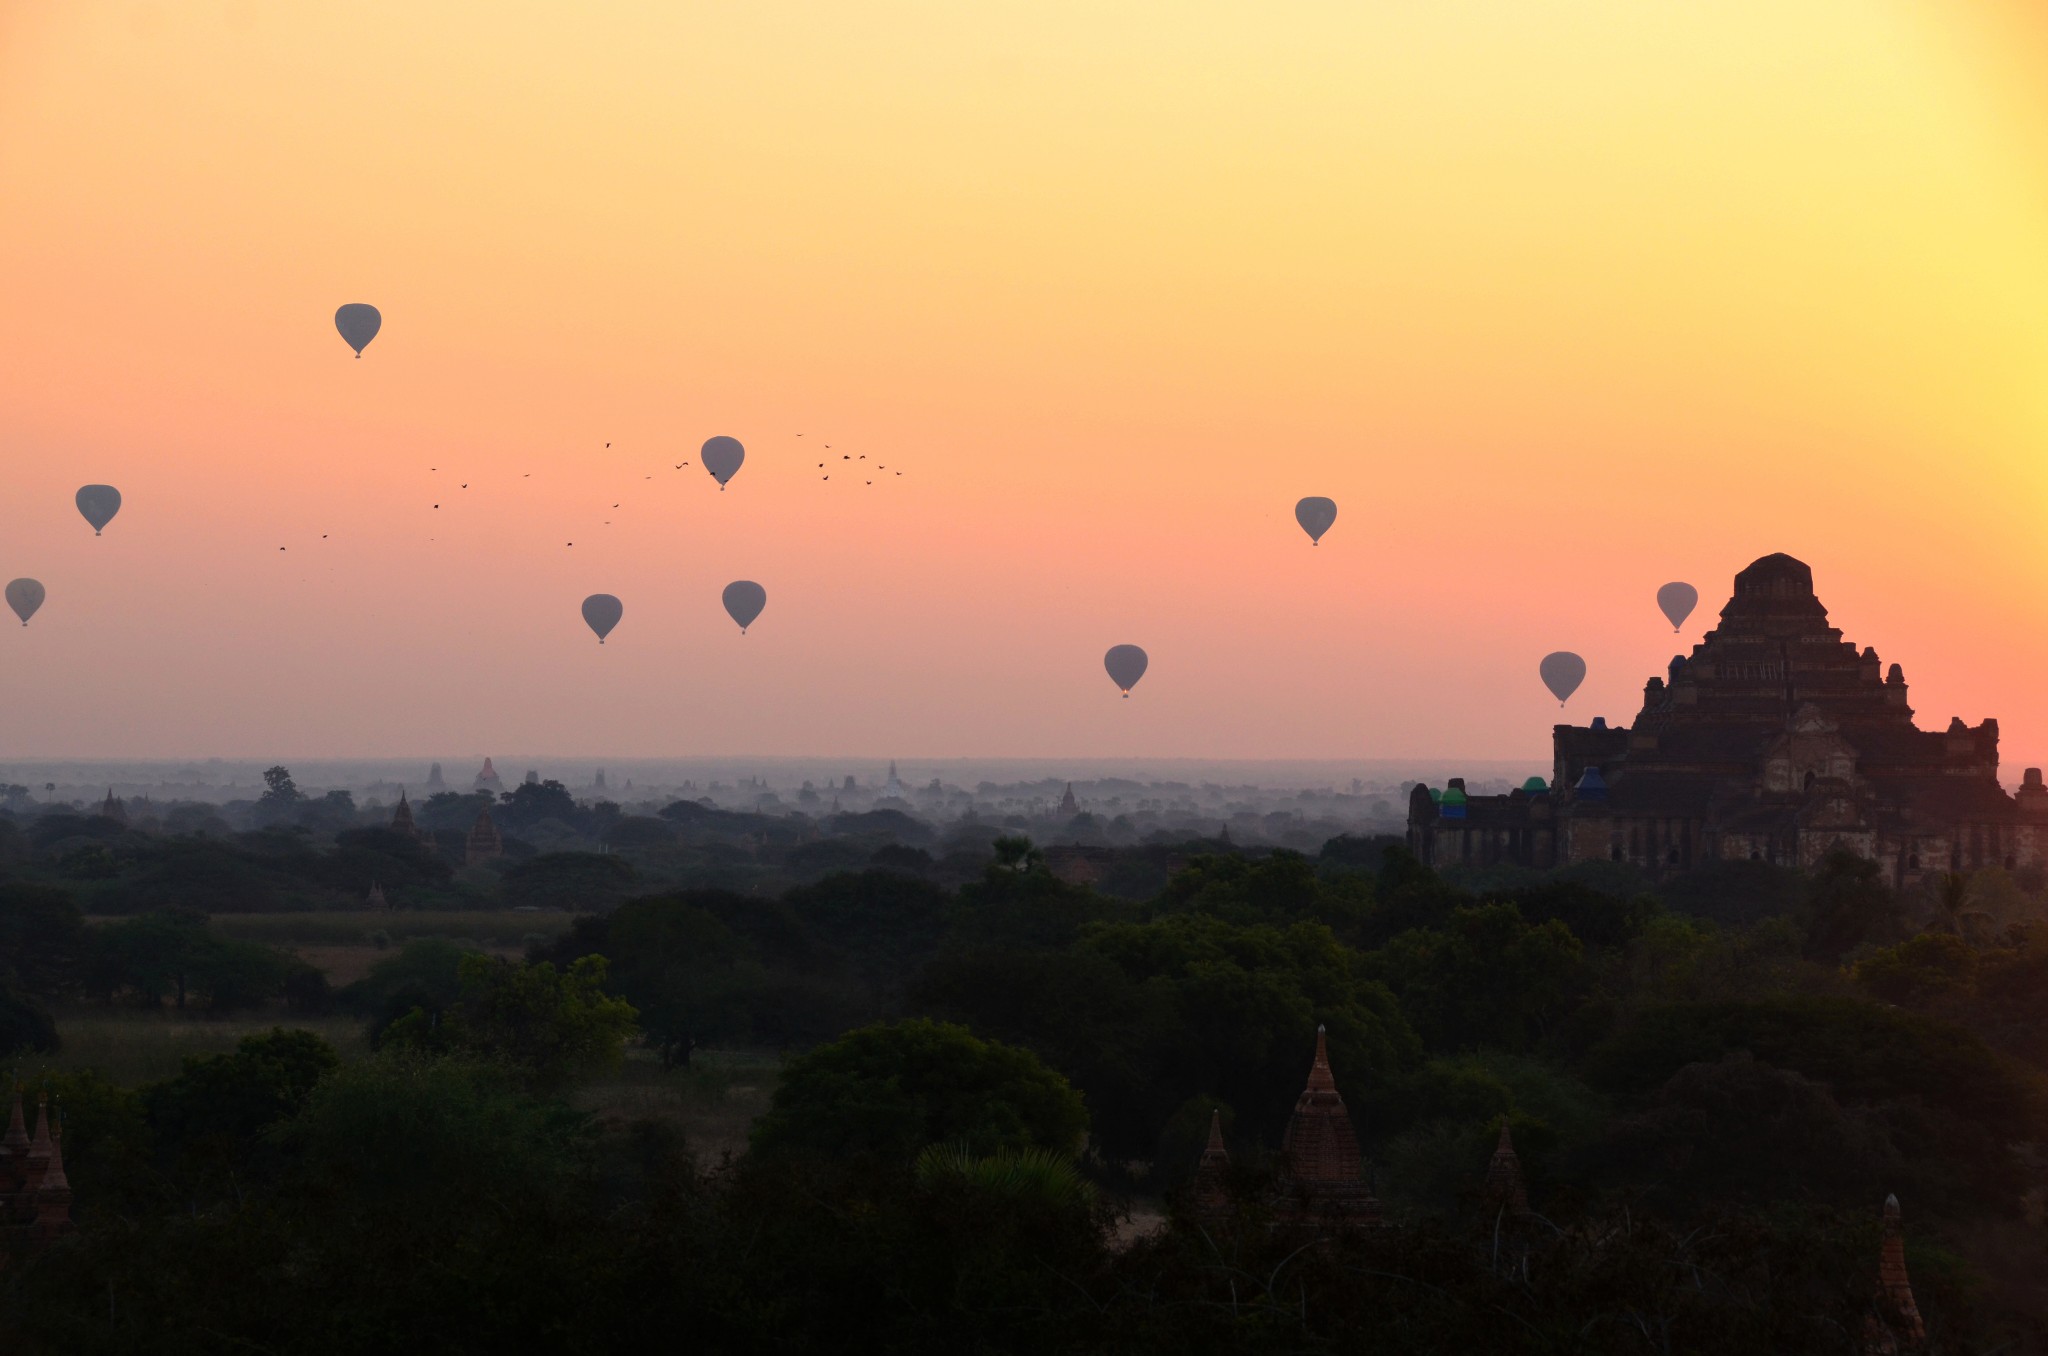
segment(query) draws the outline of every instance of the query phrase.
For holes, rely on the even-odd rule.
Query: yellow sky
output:
[[[24,754],[782,753],[1528,757],[1541,764],[1555,711],[1534,676],[1542,652],[1576,648],[1593,671],[1568,716],[1625,718],[1676,645],[1651,600],[1668,578],[1701,588],[1689,646],[1748,559],[1779,549],[1807,559],[1838,625],[1906,668],[1924,724],[2000,715],[2009,763],[2048,760],[2048,556],[2039,543],[2048,429],[2048,29],[2019,1],[1480,0],[1301,3],[480,3],[0,2],[0,575],[43,578],[51,599],[30,628],[0,628],[1,748]],[[354,362],[329,319],[345,300],[379,305],[385,332]],[[97,540],[68,503],[88,480],[118,484],[128,505]],[[745,440],[748,465],[722,495],[693,463],[713,433]],[[763,582],[769,610],[744,639],[717,608],[732,578]],[[1145,645],[1153,671],[1120,702],[1099,663],[1116,642]],[[905,472],[869,487],[816,469],[825,443]],[[601,649],[576,616],[588,592],[618,593],[626,619]],[[1290,518],[1302,494],[1336,498],[1338,524],[1312,549]]]

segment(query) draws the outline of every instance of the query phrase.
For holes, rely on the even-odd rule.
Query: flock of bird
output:
[[[1562,707],[1583,682],[1588,669],[1582,656],[1567,650],[1543,656],[1538,674]],[[334,317],[335,327],[358,359],[382,328],[379,309],[364,302],[341,305]],[[745,462],[746,452],[740,440],[720,434],[703,442],[698,459],[723,491]],[[743,633],[760,617],[767,603],[766,590],[757,582],[738,579],[722,590],[722,605]],[[1126,699],[1146,672],[1150,661],[1144,649],[1131,643],[1110,647],[1103,659],[1106,672]],[[74,499],[80,513],[99,535],[121,508],[120,491],[109,485],[87,485],[78,490]],[[614,595],[601,593],[584,598],[580,614],[601,645],[623,618],[624,604]],[[1294,517],[1315,546],[1337,520],[1337,504],[1328,497],[1310,496],[1297,501]],[[1697,605],[1698,592],[1690,583],[1672,582],[1657,590],[1657,604],[1677,632]],[[5,600],[25,627],[47,598],[44,584],[32,578],[18,578],[5,585]],[[875,474],[889,469],[879,462],[865,469],[866,454],[840,453],[839,460],[871,487]],[[831,458],[816,463],[823,482],[832,479]],[[678,471],[689,465],[688,461],[672,464]]]

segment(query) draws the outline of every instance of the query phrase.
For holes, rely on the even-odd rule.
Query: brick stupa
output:
[[[1378,1221],[1379,1205],[1364,1180],[1362,1158],[1353,1124],[1338,1090],[1328,1058],[1325,1027],[1318,1027],[1315,1053],[1307,1083],[1297,1102],[1282,1142],[1287,1164],[1281,1214],[1295,1221],[1341,1227]]]

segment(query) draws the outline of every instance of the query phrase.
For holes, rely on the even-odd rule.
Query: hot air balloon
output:
[[[362,351],[377,335],[381,327],[381,315],[375,306],[363,303],[349,303],[340,307],[335,314],[335,325],[341,336],[355,351],[356,357],[360,359]]]
[[[1145,651],[1136,645],[1122,644],[1110,648],[1106,653],[1104,660],[1105,669],[1127,699],[1130,691],[1142,677],[1148,668],[1149,660]]]
[[[17,578],[6,585],[4,593],[7,603],[26,626],[31,618],[42,605],[46,596],[45,588],[39,581],[28,578]]]
[[[592,594],[584,600],[581,607],[582,617],[603,645],[606,637],[621,619],[623,612],[622,602],[615,596],[606,594]]]
[[[722,599],[726,611],[741,628],[743,634],[764,609],[767,599],[765,588],[752,581],[741,580],[731,583],[723,590]]]
[[[712,437],[703,443],[700,452],[700,459],[706,470],[719,482],[721,490],[740,468],[746,454],[743,446],[737,439],[722,435]]]
[[[1587,671],[1585,661],[1575,653],[1560,651],[1546,655],[1541,661],[1539,671],[1543,682],[1562,706],[1583,682]]]
[[[1295,508],[1295,516],[1299,524],[1311,538],[1312,544],[1319,544],[1319,538],[1331,528],[1337,514],[1337,507],[1334,501],[1325,497],[1313,496],[1300,499]]]
[[[87,485],[79,489],[75,496],[75,503],[79,511],[94,529],[96,537],[120,510],[121,496],[116,488],[106,485]]]
[[[1674,627],[1674,633],[1678,632],[1686,619],[1698,604],[1698,592],[1692,585],[1682,582],[1673,582],[1663,585],[1658,591],[1656,597],[1659,608]]]

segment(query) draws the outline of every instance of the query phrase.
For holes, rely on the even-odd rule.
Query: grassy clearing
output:
[[[687,1143],[705,1164],[714,1163],[722,1152],[742,1153],[753,1121],[769,1107],[779,1075],[781,1058],[769,1052],[697,1050],[691,1068],[664,1072],[652,1050],[631,1049],[623,1066],[609,1078],[582,1088],[575,1099],[580,1107],[606,1117],[668,1120],[682,1128]]]
[[[131,1086],[176,1076],[184,1058],[229,1052],[246,1036],[265,1033],[277,1026],[314,1031],[348,1058],[366,1053],[361,1019],[345,1016],[302,1018],[283,1013],[251,1014],[219,1019],[130,1009],[82,1008],[57,1013],[60,1050],[55,1055],[30,1057],[36,1069],[67,1070],[91,1069],[117,1083]]]
[[[417,938],[436,937],[473,942],[488,949],[522,949],[530,937],[553,938],[568,930],[575,915],[563,912],[498,910],[466,912],[404,911],[319,911],[255,914],[214,914],[211,923],[222,936],[283,947],[371,947],[376,934],[382,933],[394,947]]]

